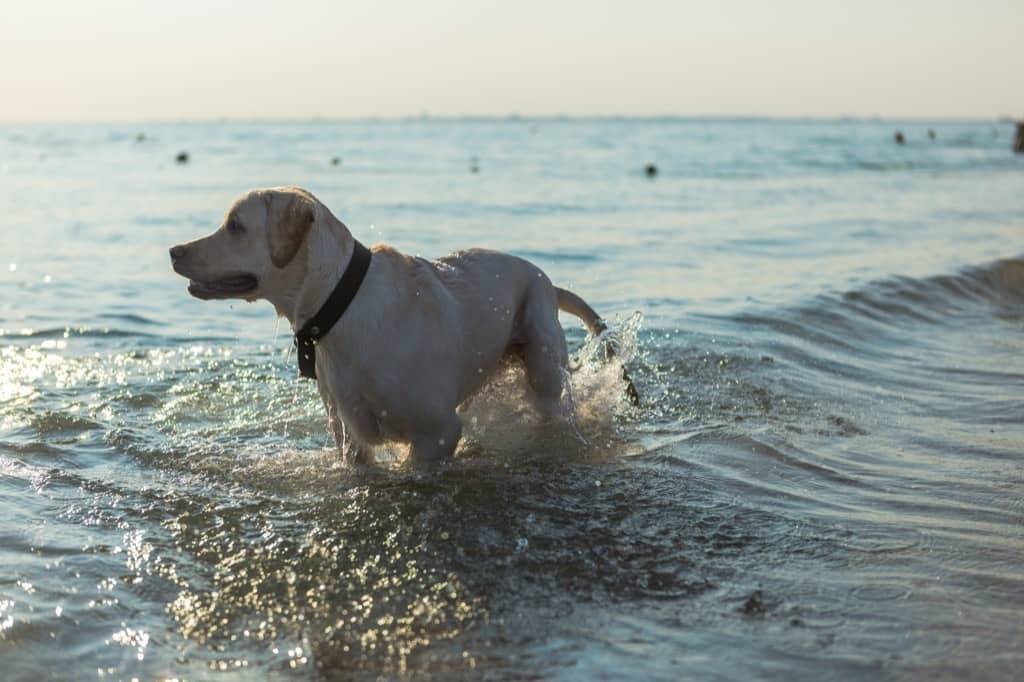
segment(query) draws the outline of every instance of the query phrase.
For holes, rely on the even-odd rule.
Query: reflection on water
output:
[[[559,147],[579,165],[549,172],[551,139],[523,142],[515,122],[259,125],[246,133],[264,148],[294,145],[295,160],[263,159],[227,126],[169,125],[122,150],[91,127],[69,128],[60,144],[99,155],[102,175],[158,187],[125,203],[87,179],[82,156],[68,156],[66,169],[43,168],[32,154],[48,137],[37,130],[6,138],[18,227],[0,296],[0,654],[15,678],[309,677],[614,678],[1013,678],[1024,661],[1024,506],[1022,502],[1024,266],[1018,169],[968,124],[948,147],[922,148],[891,149],[877,124],[734,122],[560,122],[539,123],[559,128]],[[375,471],[353,472],[334,453],[314,388],[295,379],[286,329],[277,331],[266,307],[192,302],[165,265],[165,246],[205,230],[237,188],[285,181],[309,184],[357,229],[427,253],[475,242],[520,250],[609,313],[644,404],[628,406],[617,365],[605,365],[577,327],[566,324],[577,361],[570,383],[576,418],[562,429],[541,428],[521,398],[522,380],[513,366],[465,409],[466,436],[455,462],[432,476],[415,476],[401,466],[401,448],[385,450]],[[429,174],[430,153],[457,148],[466,129],[491,158],[464,197],[464,165]],[[352,139],[377,154],[346,153],[345,176],[307,161],[324,145]],[[754,133],[772,147],[758,166],[706,143]],[[176,149],[191,135],[193,164],[140,166],[148,143]],[[658,181],[600,171],[634,157],[659,158]],[[74,199],[75,212],[46,198],[56,187]],[[651,155],[665,146],[690,150],[676,162]],[[239,158],[252,161],[243,178],[234,177]],[[575,139],[581,125],[598,144]]]

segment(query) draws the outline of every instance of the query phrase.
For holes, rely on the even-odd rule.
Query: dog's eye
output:
[[[235,235],[239,235],[244,234],[245,230],[244,226],[236,220],[233,220],[228,223],[227,228],[228,232]]]

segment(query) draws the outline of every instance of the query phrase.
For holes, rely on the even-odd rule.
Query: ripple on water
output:
[[[855,599],[872,602],[893,601],[905,599],[911,595],[912,590],[905,585],[901,584],[894,584],[877,583],[854,587],[851,591],[851,594]]]
[[[919,529],[876,526],[858,529],[850,532],[848,537],[839,540],[841,546],[845,549],[868,554],[892,554],[920,548],[927,542],[927,535]]]

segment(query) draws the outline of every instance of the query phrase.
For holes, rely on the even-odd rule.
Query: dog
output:
[[[468,249],[432,261],[406,255],[381,243],[367,251],[326,205],[298,186],[251,190],[233,203],[219,228],[206,237],[170,248],[173,271],[189,279],[188,292],[199,299],[266,299],[295,329],[301,367],[307,376],[314,375],[338,449],[353,463],[365,466],[374,462],[374,447],[389,440],[407,443],[411,464],[418,469],[433,467],[451,457],[463,433],[458,407],[473,396],[510,356],[524,365],[533,405],[544,420],[567,418],[561,397],[569,352],[557,315],[560,309],[580,318],[591,334],[601,335],[607,327],[594,310],[578,295],[553,285],[545,273],[527,260],[492,250]]]

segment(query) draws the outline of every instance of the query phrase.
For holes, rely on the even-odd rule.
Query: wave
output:
[[[142,315],[131,313],[105,313],[94,316],[100,319],[109,319],[127,323],[151,326],[156,325],[158,326],[163,324],[162,322]]]
[[[767,428],[791,441],[873,438],[887,428],[891,413],[904,414],[927,423],[944,419],[964,425],[962,432],[944,434],[943,453],[970,453],[975,460],[1002,461],[1009,451],[999,432],[1020,415],[1010,387],[1019,383],[1019,331],[1024,320],[1024,257],[1014,257],[965,268],[957,272],[918,278],[889,276],[850,290],[820,294],[793,306],[761,307],[733,314],[695,316],[693,329],[674,343],[645,350],[633,374],[641,393],[649,398],[645,421],[657,425],[688,424],[719,425],[746,431]]]
[[[0,337],[10,340],[21,339],[30,341],[39,340],[78,338],[101,338],[105,339],[132,338],[150,339],[163,343],[211,343],[232,341],[235,337],[210,335],[198,336],[169,336],[130,329],[102,327],[86,327],[58,327],[11,329],[0,328]],[[125,319],[137,316],[108,316],[100,315],[96,317],[109,317],[129,321],[133,321]],[[139,320],[136,324],[145,325],[156,325],[161,323]]]
[[[129,337],[149,337],[155,335],[137,331],[113,328],[69,327],[49,327],[40,329],[27,328],[18,330],[1,330],[0,335],[8,337],[13,337],[27,339],[45,339],[79,337],[91,338],[98,337],[112,338]]]
[[[873,283],[861,291],[852,291],[842,295],[846,302],[863,302],[885,312],[887,303],[898,305],[929,308],[940,312],[950,305],[961,307],[981,302],[1002,305],[1013,305],[1024,304],[1024,256],[1000,260],[987,264],[968,268],[952,275],[939,275],[922,278],[897,277]]]
[[[788,310],[745,312],[728,318],[735,322],[769,327],[780,332],[796,335],[837,347],[853,349],[859,340],[872,338],[882,330],[905,324],[941,324],[961,314],[986,309],[993,317],[1014,318],[1024,315],[1024,255],[966,268],[957,273],[918,278],[898,276],[872,281],[857,289],[818,295],[806,303]]]

